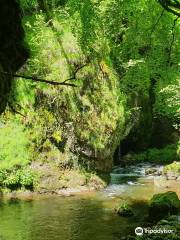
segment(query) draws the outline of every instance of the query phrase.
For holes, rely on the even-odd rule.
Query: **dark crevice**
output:
[[[25,38],[24,31],[22,26],[21,17],[21,10],[17,0],[7,0],[5,1],[1,1],[0,14],[0,70],[9,72],[14,73],[23,65],[29,56],[29,52],[27,47],[24,41],[24,36]],[[6,106],[8,97],[10,93],[12,80],[13,78],[10,76],[5,76],[0,74],[0,94],[2,97],[0,103],[0,113],[2,113]]]

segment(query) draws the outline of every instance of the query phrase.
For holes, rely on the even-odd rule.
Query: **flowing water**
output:
[[[144,166],[140,166],[126,169],[122,169],[118,167],[114,169],[111,175],[111,184],[105,189],[98,192],[82,193],[75,196],[68,197],[56,196],[36,196],[35,199],[17,200],[18,199],[4,200],[0,200],[0,240],[93,240],[118,240],[130,233],[133,233],[135,227],[140,226],[144,223],[144,218],[147,214],[148,208],[147,201],[151,198],[154,193],[161,192],[169,190],[174,190],[179,193],[179,181],[174,182],[163,183],[158,177],[150,176],[145,176]],[[124,218],[117,215],[114,211],[114,207],[125,201],[131,202],[135,216],[128,218]]]

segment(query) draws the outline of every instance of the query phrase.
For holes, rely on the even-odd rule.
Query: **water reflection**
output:
[[[134,229],[137,224],[137,222],[132,219],[125,219],[118,216],[114,213],[113,208],[115,203],[107,199],[102,200],[102,197],[93,195],[92,197],[73,197],[69,198],[55,197],[46,199],[42,199],[30,202],[21,201],[12,204],[6,203],[0,206],[0,213],[1,217],[0,222],[0,230],[1,240],[45,240],[93,240],[91,239],[100,240],[118,240],[122,235],[127,235],[129,231]],[[130,224],[131,230],[129,227]]]
[[[128,172],[123,173],[121,169],[115,169],[114,174],[125,174],[129,178],[122,182],[120,177],[118,184],[111,184],[105,189],[99,192],[82,194],[72,197],[60,197],[56,196],[43,198],[41,197],[33,201],[21,201],[14,198],[9,201],[0,201],[0,240],[85,240],[118,240],[122,237],[134,232],[135,227],[143,225],[145,217],[147,216],[148,209],[147,202],[155,193],[167,191],[167,183],[158,176],[154,177],[145,176],[144,172],[141,167],[138,168],[140,169],[134,168],[134,173],[131,168],[131,173],[139,174],[138,178],[132,179]],[[114,208],[124,201],[128,201],[132,206],[135,215],[130,218],[124,218],[115,214]],[[168,181],[168,190],[176,191],[180,195],[180,181],[178,182]]]

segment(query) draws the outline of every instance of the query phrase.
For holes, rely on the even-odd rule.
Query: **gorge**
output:
[[[0,16],[0,152],[0,192],[2,196],[2,209],[4,218],[3,223],[4,235],[10,240],[15,231],[9,232],[5,229],[6,221],[11,211],[17,211],[17,215],[12,220],[12,226],[23,207],[26,215],[35,208],[36,213],[29,218],[30,222],[39,215],[44,219],[43,206],[49,208],[51,201],[55,204],[52,210],[56,222],[60,221],[55,210],[61,208],[58,202],[58,195],[74,196],[69,200],[63,216],[68,219],[69,209],[73,208],[73,213],[80,222],[82,208],[86,209],[91,217],[89,224],[94,221],[96,206],[103,221],[102,230],[111,219],[114,224],[122,222],[122,229],[118,233],[118,225],[107,230],[108,240],[118,239],[131,220],[120,220],[111,213],[106,214],[100,205],[106,205],[109,212],[118,201],[122,202],[130,199],[132,205],[136,205],[140,194],[140,201],[147,212],[147,202],[154,194],[168,190],[175,191],[179,197],[180,153],[180,99],[179,60],[179,1],[141,1],[87,0],[7,0],[1,1]],[[134,175],[134,168],[150,173],[134,179],[129,179],[130,175]],[[71,225],[68,226],[69,239],[84,239],[84,236],[71,237]],[[28,235],[26,239],[35,239],[36,233],[27,229]],[[26,197],[32,204],[17,199]],[[122,183],[121,174],[126,174],[127,179]],[[106,236],[101,234],[94,239],[100,240]],[[22,232],[23,221],[19,221],[18,225]],[[65,200],[60,197],[59,201],[65,206]],[[135,217],[132,222],[144,221]],[[151,195],[146,198],[146,187]],[[118,234],[117,239],[112,233],[117,230]],[[53,239],[57,240],[61,229]],[[75,211],[77,201],[79,212]],[[158,174],[157,168],[163,170]],[[75,192],[81,195],[74,197]],[[42,226],[37,222],[39,230]],[[52,238],[51,233],[46,239]],[[20,235],[17,240],[24,238]],[[134,210],[139,212],[138,207]]]

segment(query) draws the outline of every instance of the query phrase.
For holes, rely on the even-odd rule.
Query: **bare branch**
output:
[[[18,111],[12,106],[14,105],[10,105],[12,104],[8,101],[8,105],[10,109],[11,109],[13,113],[17,114],[23,117],[27,117],[25,115]]]
[[[160,15],[157,20],[153,26],[151,32],[151,36],[152,34],[155,30],[161,19],[165,11],[165,9],[163,9]]]
[[[74,72],[72,77],[63,81],[62,83],[66,83],[67,81],[76,80],[77,79],[77,75],[79,71],[88,65],[88,62],[82,65],[83,66],[78,66]]]
[[[32,80],[36,82],[40,82],[56,86],[62,85],[74,87],[78,87],[77,85],[69,83],[66,83],[66,80],[62,82],[51,81],[35,77],[31,76],[26,76],[18,74],[9,73],[9,72],[0,71],[0,74],[7,75],[5,76],[10,76],[16,78],[22,78],[28,80]],[[67,80],[69,80],[68,78]]]
[[[14,113],[19,115],[23,117],[27,117],[26,116],[17,110],[16,110],[12,104],[6,97],[2,96],[0,96],[0,99],[4,99],[7,103],[9,107],[12,111]],[[16,105],[22,107],[18,104],[16,104]]]

